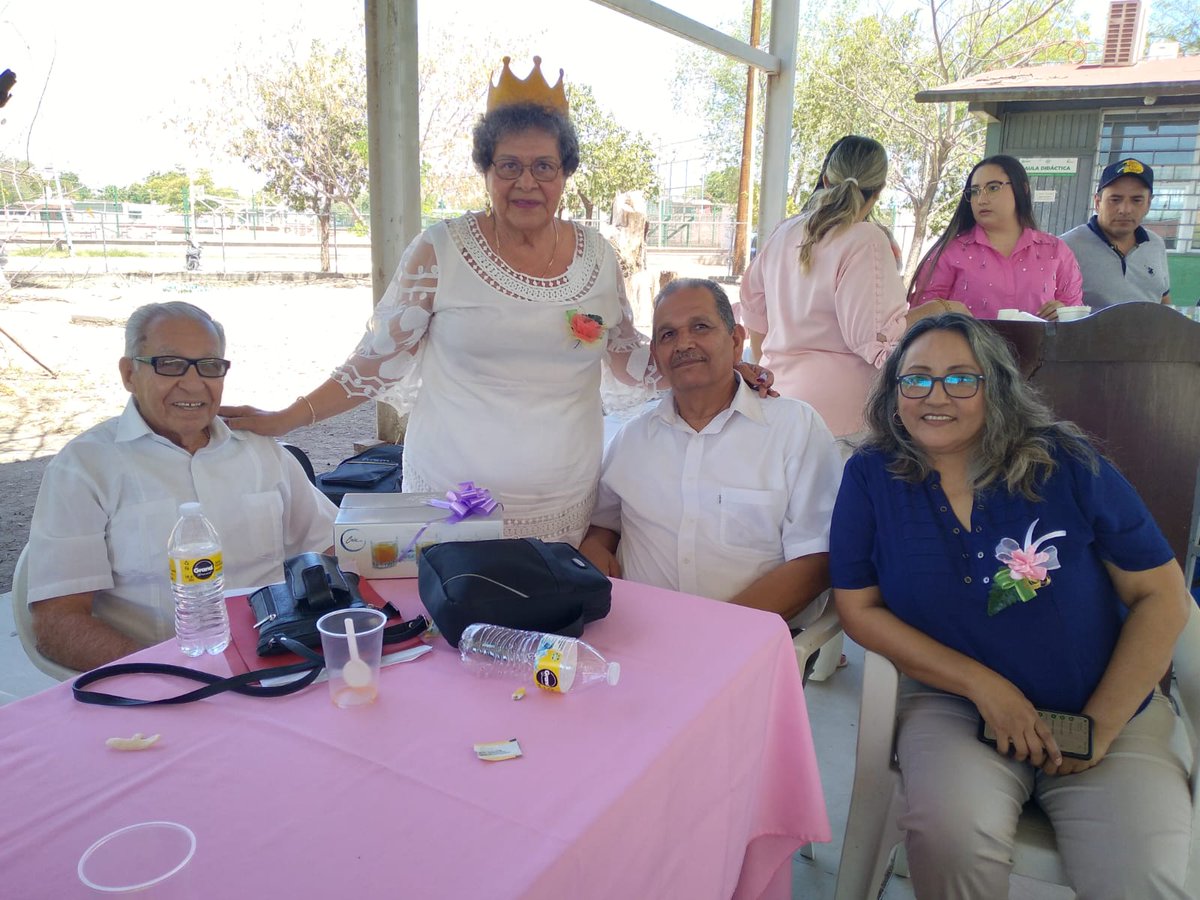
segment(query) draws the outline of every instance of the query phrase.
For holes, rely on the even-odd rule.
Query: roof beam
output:
[[[613,10],[751,66],[771,75],[778,75],[782,66],[779,57],[756,48],[650,0],[592,0],[597,4]]]

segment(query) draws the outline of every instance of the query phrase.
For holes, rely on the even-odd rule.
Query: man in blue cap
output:
[[[1083,275],[1083,302],[1094,309],[1132,301],[1170,303],[1170,289],[1165,244],[1160,236],[1143,228],[1141,224],[1149,210],[1153,189],[1153,169],[1135,158],[1124,158],[1104,168],[1094,200],[1096,214],[1085,224],[1075,227],[1061,236],[1076,257]]]

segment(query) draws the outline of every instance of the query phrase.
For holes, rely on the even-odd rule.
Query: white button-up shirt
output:
[[[697,433],[677,414],[672,394],[625,425],[606,448],[592,524],[621,533],[617,558],[627,579],[726,601],[760,577],[789,560],[828,550],[829,525],[842,471],[842,459],[828,427],[807,403],[783,398],[762,399],[748,386],[741,382],[730,405]]]
[[[337,508],[310,483],[296,461],[274,440],[244,432],[233,432],[218,418],[210,425],[210,442],[193,455],[152,431],[138,412],[131,398],[122,415],[95,426],[69,442],[47,467],[32,517],[29,547],[29,602],[94,590],[93,614],[140,642],[157,642],[173,636],[173,599],[168,577],[167,544],[181,502],[198,501],[221,538],[226,589],[247,588],[282,581],[284,558],[301,552],[326,550],[330,545]]]

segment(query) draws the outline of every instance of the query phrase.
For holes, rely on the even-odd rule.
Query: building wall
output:
[[[1087,220],[1091,213],[1094,188],[1092,184],[1102,116],[1098,109],[1025,112],[1004,115],[1001,123],[989,129],[988,150],[1014,156],[1027,163],[1034,197],[1033,209],[1040,229],[1057,235]],[[1070,174],[1036,174],[1028,160],[1055,160],[1064,169],[1063,161],[1074,160],[1074,172]],[[998,149],[992,150],[994,140]]]

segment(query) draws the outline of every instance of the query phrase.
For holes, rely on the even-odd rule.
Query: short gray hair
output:
[[[493,163],[496,144],[504,137],[528,131],[542,131],[556,140],[564,177],[571,177],[580,165],[580,151],[577,133],[572,121],[562,112],[534,103],[520,103],[501,107],[485,114],[475,123],[473,134],[472,159],[478,171],[483,175]]]
[[[694,278],[678,278],[668,283],[654,299],[653,306],[655,310],[666,299],[679,291],[692,288],[701,288],[707,290],[713,298],[718,315],[732,335],[736,324],[731,304],[726,293],[718,283],[710,279]]]
[[[218,340],[218,353],[224,357],[226,342],[223,326],[211,317],[207,312],[192,304],[182,301],[170,301],[143,305],[135,310],[127,321],[125,331],[125,356],[130,359],[140,355],[147,339],[147,334],[152,324],[161,318],[189,318],[207,325],[216,333]]]
[[[864,444],[881,450],[892,457],[887,469],[901,479],[912,482],[924,481],[933,467],[907,431],[898,417],[897,380],[907,351],[918,338],[930,331],[952,331],[964,336],[983,373],[985,418],[980,445],[969,474],[973,489],[980,490],[1001,481],[1010,493],[1020,493],[1036,503],[1040,499],[1036,488],[1055,470],[1054,451],[1058,446],[1097,472],[1099,456],[1082,431],[1072,423],[1058,419],[1033,386],[1021,375],[1010,347],[1000,335],[975,318],[956,313],[945,313],[921,319],[905,333],[876,378],[864,409],[869,435]]]

